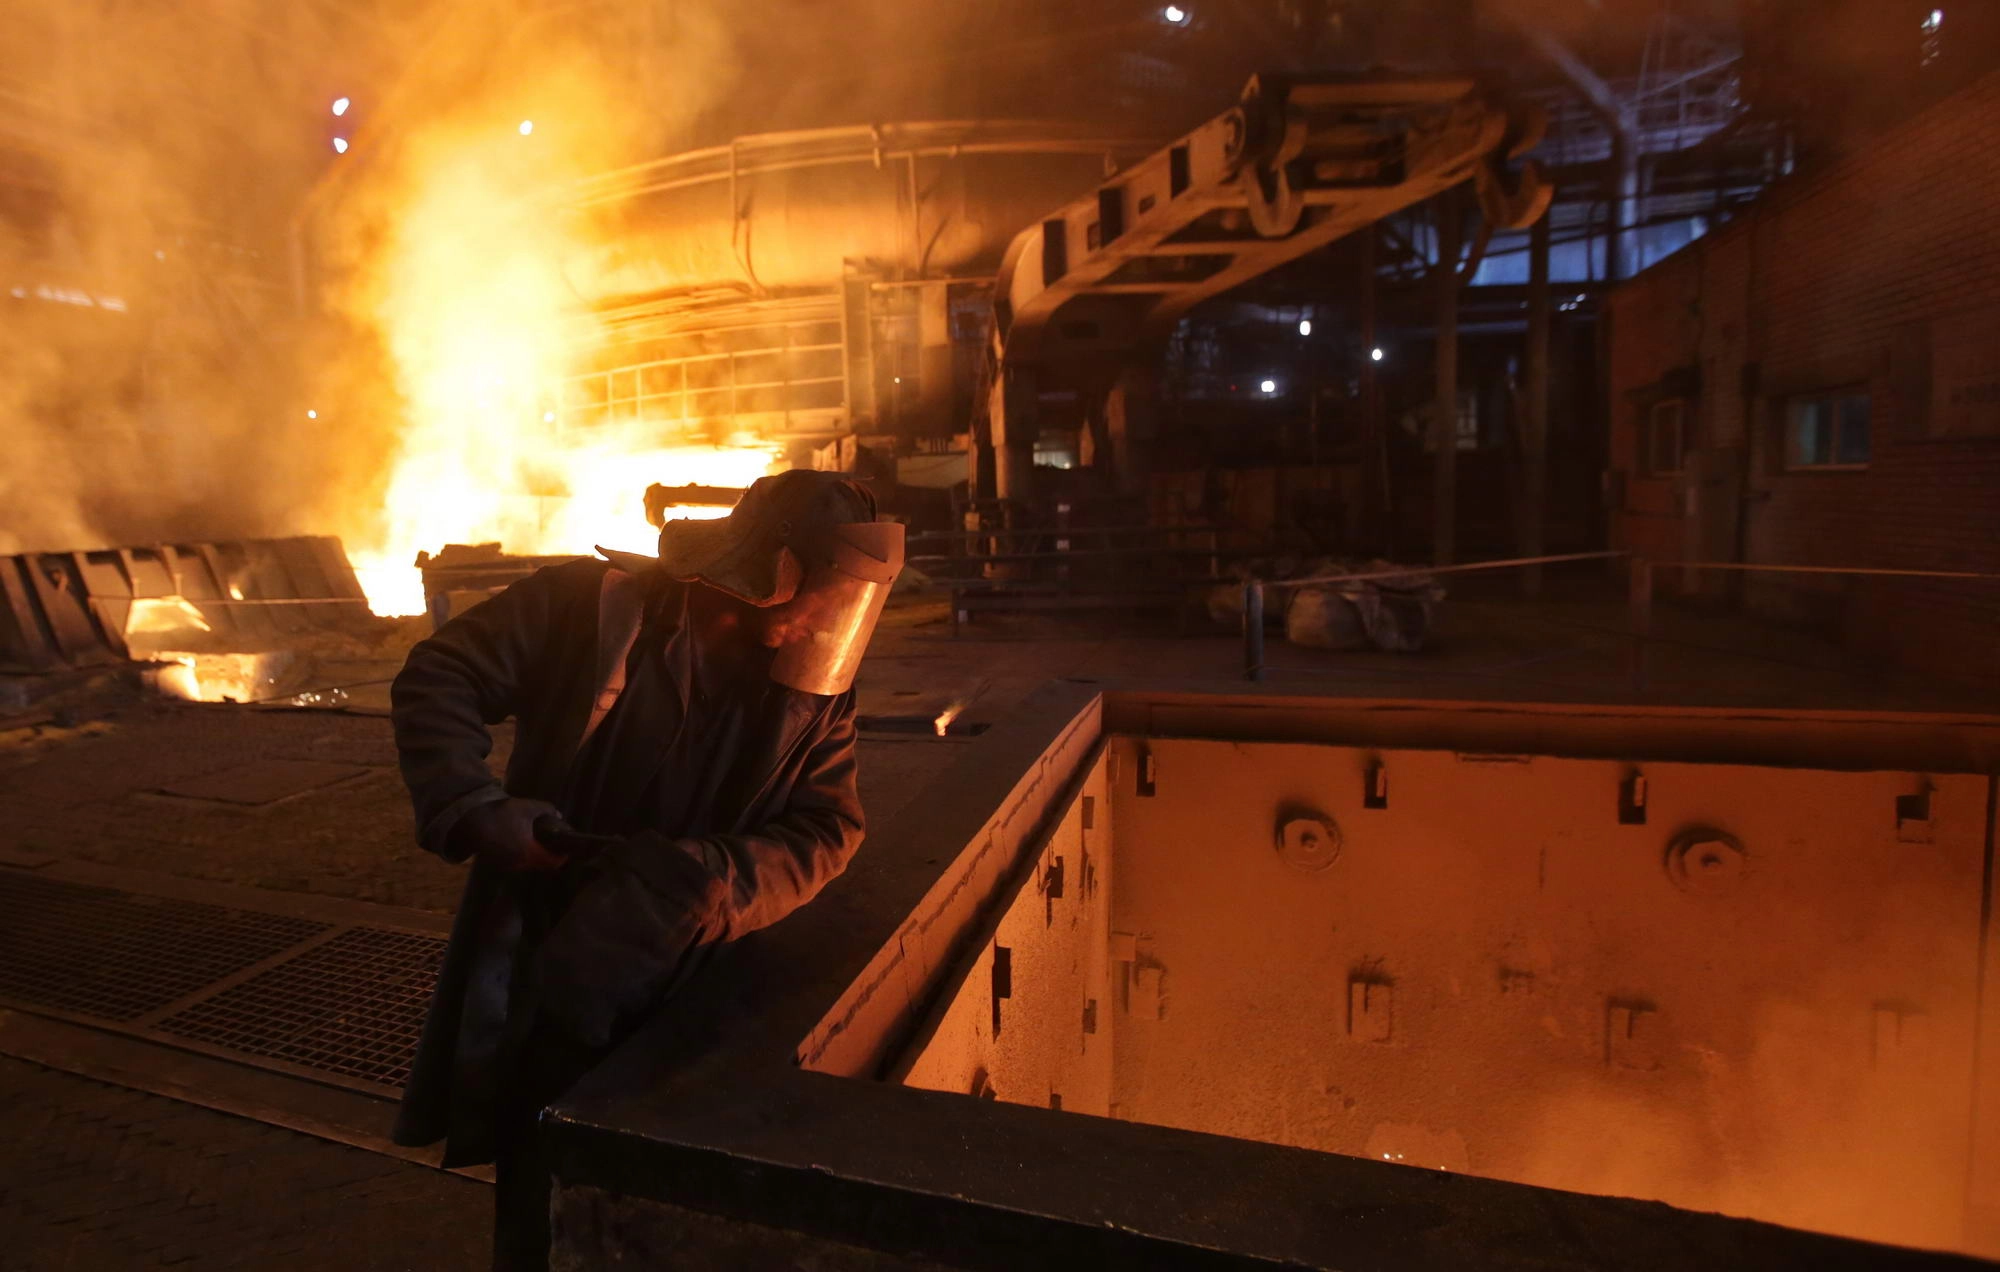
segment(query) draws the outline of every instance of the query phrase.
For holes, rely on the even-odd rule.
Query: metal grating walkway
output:
[[[288,916],[261,914],[39,878],[9,871],[0,874],[0,997],[30,1009],[41,1008],[117,1022],[132,1021],[328,930],[327,924]]]
[[[404,1083],[446,943],[442,936],[381,926],[326,921],[139,893],[0,869],[0,1005],[72,1019],[380,1095],[397,1095]]]
[[[163,1020],[156,1027],[163,1033],[399,1090],[407,1082],[411,1057],[446,944],[438,938],[380,929],[355,928]]]

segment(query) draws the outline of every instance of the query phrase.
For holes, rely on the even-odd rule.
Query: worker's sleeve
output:
[[[731,940],[776,922],[810,900],[845,869],[863,838],[864,821],[856,784],[855,698],[851,690],[834,705],[830,720],[811,750],[785,810],[752,833],[682,841],[723,885],[719,914],[724,939]]]
[[[450,861],[463,860],[465,847],[452,843],[452,832],[467,811],[507,796],[486,764],[493,744],[489,728],[516,712],[522,681],[539,659],[549,636],[556,584],[549,570],[530,576],[452,620],[414,648],[391,687],[392,720],[401,771],[415,809],[420,845]]]
[[[674,986],[697,948],[726,941],[775,922],[807,902],[846,867],[862,837],[863,819],[856,789],[854,702],[851,694],[843,697],[811,751],[787,807],[773,819],[749,834],[675,839],[651,830],[627,837],[580,868],[584,881],[539,953],[536,979],[541,1011],[567,1036],[586,1046],[602,1046],[618,1024],[652,1007]]]

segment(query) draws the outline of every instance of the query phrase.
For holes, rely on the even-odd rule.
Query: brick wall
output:
[[[1840,163],[1783,182],[1747,215],[1627,284],[1610,298],[1611,464],[1626,475],[1627,506],[1617,520],[1619,542],[1664,559],[1714,555],[1733,537],[1749,562],[2000,571],[2000,437],[1935,437],[1929,362],[1942,330],[1964,331],[2000,302],[2000,78],[1995,73],[1912,118]],[[1834,624],[1858,651],[1914,667],[1999,681],[2000,584],[1756,576],[1745,591],[1750,604],[1767,613]],[[1695,450],[1708,467],[1742,471],[1741,533],[1721,534],[1688,507],[1735,493],[1696,463],[1682,479],[1648,479],[1639,462],[1641,402],[1672,370],[1700,368]],[[1787,394],[1845,386],[1865,388],[1871,399],[1872,457],[1865,471],[1789,472],[1783,466],[1782,404]],[[1991,365],[2000,370],[2000,308],[1995,311]]]

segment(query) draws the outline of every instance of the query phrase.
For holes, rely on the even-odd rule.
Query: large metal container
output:
[[[1060,685],[1041,691],[883,828],[828,897],[737,949],[550,1113],[558,1261],[916,1269],[1017,1267],[1534,1269],[1961,1268],[1971,1262],[1853,1238],[1989,1253],[2000,1245],[2000,1081],[1994,1077],[1994,812],[2000,721],[1989,717],[1224,695]]]
[[[906,1082],[930,1088],[1576,1191],[1634,1197],[1897,1244],[1996,1252],[1991,1233],[1970,1232],[1967,1185],[1979,1091],[1984,882],[1993,778],[1983,774],[1591,758],[1454,748],[1449,728],[1418,748],[1185,738],[1110,738],[1066,818],[907,1069]]]

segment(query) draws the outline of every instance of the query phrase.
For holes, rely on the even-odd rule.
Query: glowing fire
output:
[[[596,545],[650,553],[658,533],[645,521],[644,488],[655,482],[741,487],[770,471],[777,462],[776,449],[757,445],[625,448],[604,441],[565,447],[562,437],[511,434],[512,471],[496,471],[477,454],[406,451],[397,466],[386,505],[391,548],[350,554],[372,609],[378,614],[423,613],[422,577],[412,564],[418,550],[436,550],[449,543],[500,542],[508,552],[532,555],[590,552]],[[670,509],[672,518],[702,518],[726,515],[726,507]]]
[[[294,673],[296,660],[290,652],[218,653],[163,650],[144,655],[155,664],[149,677],[154,687],[167,696],[193,701],[250,703],[270,700]]]
[[[935,718],[934,723],[935,734],[939,737],[946,736],[952,723],[964,709],[966,704],[962,702],[953,702]]]
[[[614,427],[570,427],[555,408],[562,379],[590,363],[603,334],[588,327],[589,280],[573,276],[599,256],[615,232],[532,192],[557,191],[618,159],[614,142],[576,128],[528,131],[483,115],[434,124],[402,140],[401,160],[371,176],[365,215],[377,232],[357,237],[364,245],[350,305],[386,352],[397,398],[386,486],[380,507],[343,537],[371,605],[378,614],[421,614],[424,602],[414,556],[455,543],[499,543],[510,554],[589,553],[595,545],[649,551],[656,535],[643,516],[643,491],[652,483],[742,487],[779,465],[777,448],[750,437],[730,437],[722,444],[693,444],[683,425],[634,417]],[[552,81],[540,91],[570,99],[562,115],[583,119],[610,111],[586,88]],[[716,516],[727,510],[702,508],[677,515]]]

